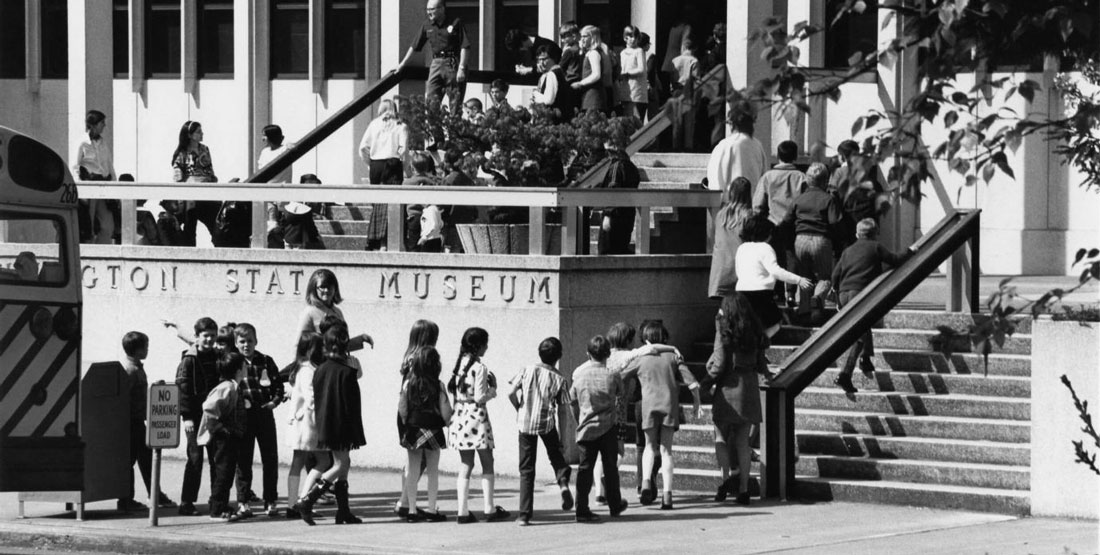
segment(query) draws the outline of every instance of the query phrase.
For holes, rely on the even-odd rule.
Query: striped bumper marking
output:
[[[80,345],[78,337],[67,341],[53,335],[39,339],[34,337],[31,324],[35,314],[45,310],[53,317],[62,307],[36,303],[27,305],[6,303],[0,306],[0,330],[4,330],[0,343],[0,437],[17,436],[62,436],[66,425],[77,421],[77,395],[79,391],[79,369],[76,355]]]
[[[79,378],[75,376],[68,386],[32,433],[33,437],[44,437],[48,431],[55,428],[55,423],[64,410],[72,404],[76,395],[79,390]],[[64,435],[64,425],[67,422],[62,422],[61,433],[54,433],[50,435]],[[73,415],[75,419],[75,409]]]

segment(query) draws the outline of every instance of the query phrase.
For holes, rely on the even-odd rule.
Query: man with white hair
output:
[[[362,138],[359,148],[360,157],[369,167],[369,180],[372,185],[397,185],[402,183],[404,176],[402,161],[407,150],[408,131],[406,125],[398,120],[393,100],[385,99],[380,104],[379,116],[370,123]],[[385,243],[387,232],[387,209],[385,204],[372,204],[367,230],[368,250],[380,250]]]
[[[815,320],[823,317],[824,300],[831,289],[831,277],[834,263],[833,244],[841,230],[843,212],[836,198],[825,190],[829,177],[827,168],[821,163],[810,164],[806,174],[808,183],[803,193],[796,198],[789,208],[781,224],[787,226],[793,225],[795,232],[794,251],[800,273],[815,283],[812,299],[807,289],[800,290],[798,313],[804,317],[813,313]]]

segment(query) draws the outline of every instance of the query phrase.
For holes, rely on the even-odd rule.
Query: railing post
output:
[[[640,206],[636,208],[637,214],[637,223],[635,227],[635,236],[636,254],[646,255],[650,254],[651,247],[650,242],[651,237],[650,230],[650,222],[651,208],[647,206]]]
[[[953,253],[947,264],[947,279],[949,291],[947,296],[946,309],[949,312],[961,312],[963,304],[963,285],[965,281],[966,246],[963,246]]]
[[[135,245],[137,242],[137,224],[136,201],[132,199],[121,199],[121,244],[126,245]]]
[[[980,312],[980,295],[979,291],[981,274],[980,269],[980,219],[979,224],[975,225],[977,230],[968,241],[969,252],[970,256],[970,264],[969,271],[967,275],[967,288],[969,299],[969,309],[972,314],[976,314]]]
[[[794,419],[794,400],[787,389],[764,388],[764,424],[761,428],[761,439],[762,455],[760,475],[761,497],[786,500],[794,487],[794,450],[795,446]]]
[[[400,252],[404,250],[405,225],[405,205],[397,204],[387,204],[387,250],[394,252]]]
[[[251,220],[251,248],[256,249],[262,249],[267,247],[267,203],[262,201],[252,201]]]
[[[546,255],[546,243],[544,239],[546,235],[545,223],[546,217],[546,211],[545,207],[533,206],[529,208],[529,232],[528,251],[530,255]]]
[[[563,210],[562,245],[562,255],[574,255],[578,254],[580,216],[581,208],[573,206],[565,206]]]

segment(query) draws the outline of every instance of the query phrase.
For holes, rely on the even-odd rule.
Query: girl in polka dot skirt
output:
[[[493,452],[494,444],[492,428],[488,415],[486,403],[496,396],[496,379],[481,361],[488,347],[488,334],[483,328],[473,327],[466,330],[462,338],[460,350],[448,388],[454,398],[454,413],[449,429],[450,445],[459,451],[463,468],[459,472],[457,480],[458,510],[457,523],[462,524],[472,523],[478,520],[468,509],[469,481],[473,469],[475,451],[481,462],[485,517],[488,522],[506,519],[510,516],[509,512],[494,504],[494,485],[495,481]]]

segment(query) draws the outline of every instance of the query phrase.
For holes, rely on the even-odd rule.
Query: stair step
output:
[[[920,506],[932,508],[976,511],[1020,515],[1030,514],[1030,491],[946,485],[920,484],[893,481],[847,480],[828,478],[801,478],[796,483],[798,497],[855,502]]]
[[[706,177],[706,167],[664,167],[640,166],[639,169],[640,176],[642,181],[658,181],[679,182],[701,184],[702,180]]]
[[[906,414],[918,416],[948,416],[1024,420],[1030,419],[1030,399],[1023,399],[954,394],[948,395],[895,393],[871,391],[862,391],[853,395],[847,394],[838,388],[807,387],[796,399],[796,407],[800,409],[827,409],[888,414]]]
[[[959,394],[996,397],[1031,398],[1031,380],[1026,377],[936,374],[917,372],[891,371],[877,371],[870,375],[857,371],[853,374],[853,382],[860,392],[871,391],[945,395],[946,394]],[[834,381],[840,374],[839,369],[827,369],[813,382],[812,386],[826,388],[835,388]]]
[[[365,220],[318,220],[315,222],[318,230],[322,235],[366,235],[369,227],[369,222]]]
[[[876,354],[872,359],[874,366],[880,371],[922,372],[932,374],[947,374],[984,376],[986,372],[985,362],[980,354],[970,353],[952,353],[949,360],[943,353],[928,351],[915,351],[895,349],[881,349],[876,345]],[[1029,357],[1023,354],[989,354],[988,361],[988,375],[1029,377],[1031,373],[1031,362]],[[767,356],[773,365],[781,365],[786,358],[796,350],[798,346],[784,345],[774,345],[768,349]],[[705,350],[706,355],[698,358],[703,359],[710,355],[710,343],[696,346],[696,353],[701,349]],[[833,367],[838,367],[834,361]]]
[[[947,326],[961,332],[966,332],[971,324],[989,318],[989,315],[935,311],[907,310],[900,310],[894,309],[883,320],[884,326],[888,328],[926,330],[934,330],[941,326]],[[1031,334],[1032,318],[1025,318],[1016,323],[1016,334]]]
[[[701,183],[697,182],[673,181],[644,181],[639,184],[639,189],[646,190],[699,190],[703,189]]]
[[[915,460],[896,460],[824,455],[812,455],[802,454],[797,464],[797,474],[844,479],[879,480],[926,484],[963,486],[1015,490],[1030,490],[1030,469],[1026,466],[1019,466]]]
[[[669,153],[647,152],[639,152],[631,156],[631,160],[639,167],[665,167],[688,168],[706,168],[710,158],[710,153]]]
[[[826,432],[880,436],[932,438],[987,441],[1011,443],[1029,443],[1031,439],[1031,423],[1027,421],[956,417],[892,415],[828,410],[800,409],[795,412],[796,429],[800,432]]]
[[[884,459],[909,459],[1003,465],[1030,466],[1030,444],[914,437],[873,436],[830,432],[819,432],[799,431],[796,435],[801,453],[805,455],[827,455]]]
[[[893,329],[881,328],[873,330],[874,343],[876,348],[900,349],[920,351],[933,351],[931,340],[940,333],[936,331],[905,329]],[[809,339],[816,330],[812,328],[789,326],[784,326],[773,338],[773,343],[784,345],[800,345]],[[1006,339],[1004,345],[996,347],[999,353],[1018,354],[1029,354],[1031,347],[1031,339],[1029,334],[1017,334]],[[964,339],[952,348],[954,352],[969,352],[972,348],[968,339]]]
[[[328,235],[322,234],[322,240],[327,250],[356,250],[361,251],[366,249],[367,244],[367,240],[366,236],[360,235]]]
[[[372,205],[368,204],[358,204],[345,206],[339,205],[333,205],[328,208],[329,215],[333,220],[356,221],[366,221],[369,217],[372,210]]]

